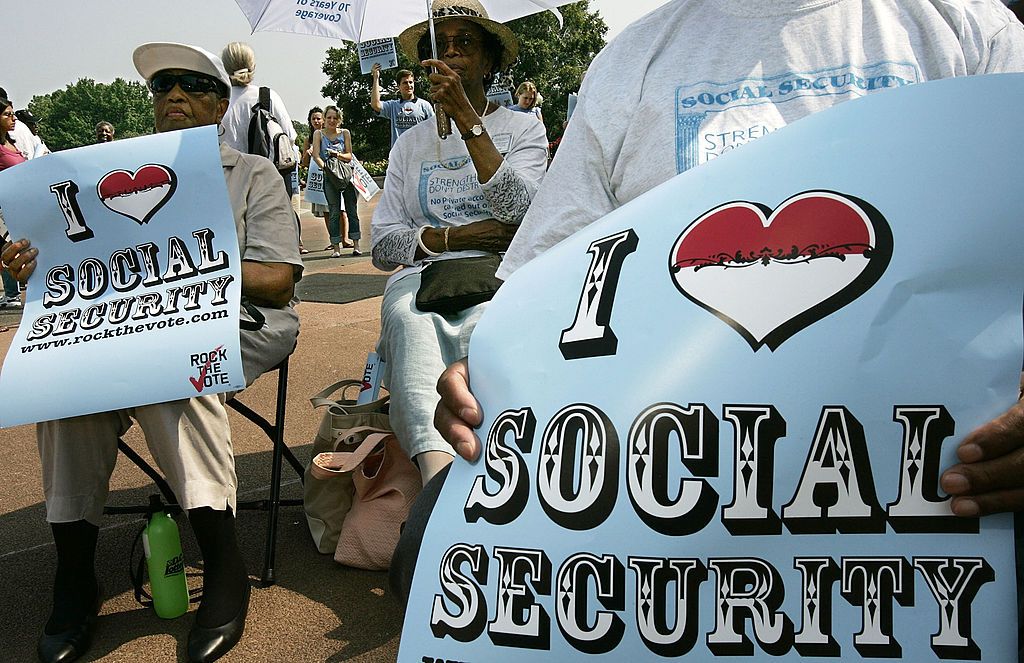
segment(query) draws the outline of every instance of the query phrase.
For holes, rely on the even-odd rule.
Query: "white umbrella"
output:
[[[431,0],[289,0],[235,0],[248,20],[253,31],[272,31],[314,35],[358,42],[397,36],[406,28],[421,22],[427,16],[435,60],[437,56],[434,35],[434,23],[431,13]],[[554,12],[561,26],[562,17],[555,7],[571,3],[576,0],[478,0],[487,12],[490,19],[502,23],[545,10]],[[445,138],[450,132],[450,123],[442,109],[435,105],[439,136]]]
[[[314,35],[358,42],[397,36],[404,29],[422,21],[429,15],[430,0],[305,0],[235,0],[248,20],[253,31],[272,31]],[[555,8],[576,0],[480,0],[492,20],[502,23],[545,10],[554,12],[561,24],[561,16]]]

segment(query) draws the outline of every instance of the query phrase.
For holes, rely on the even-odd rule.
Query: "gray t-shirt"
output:
[[[389,119],[391,131],[391,146],[393,147],[399,136],[409,129],[421,122],[434,116],[433,108],[428,101],[415,97],[410,100],[388,100],[381,103],[382,107],[379,116]]]
[[[976,74],[1024,71],[1024,28],[998,0],[673,0],[630,26],[594,59],[581,90],[578,105],[554,161],[497,274],[502,278],[566,237],[684,170],[697,166],[794,121],[847,100],[922,81]]]
[[[547,161],[547,143],[543,125],[533,117],[499,108],[482,118],[483,125],[503,160],[496,173],[485,183],[481,184],[465,143],[457,131],[444,140],[439,140],[434,123],[427,123],[410,130],[391,151],[383,195],[374,212],[371,228],[371,252],[375,266],[385,270],[415,265],[416,235],[421,226],[445,227],[462,225],[491,218],[513,225],[521,221],[544,175]],[[461,257],[479,254],[475,252],[449,252],[443,258]]]
[[[292,264],[295,282],[302,278],[303,264],[298,249],[298,225],[289,199],[280,185],[280,176],[271,163],[263,157],[244,154],[222,143],[220,149],[223,170],[229,198],[234,217],[238,242],[242,261]],[[244,373],[247,385],[288,356],[294,347],[300,321],[294,307],[299,299],[293,297],[289,305],[282,308],[257,307],[266,319],[265,327],[257,331],[241,330],[241,349]]]

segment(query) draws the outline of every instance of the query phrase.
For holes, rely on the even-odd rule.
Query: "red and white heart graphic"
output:
[[[789,198],[773,211],[764,205],[741,201],[728,203],[710,210],[687,227],[674,244],[670,257],[670,269],[675,285],[687,297],[731,325],[756,350],[766,344],[773,351],[794,334],[852,302],[871,287],[884,273],[892,254],[892,235],[887,221],[871,205],[853,197],[829,191],[808,191]]]
[[[137,169],[134,173],[126,170],[114,170],[103,176],[97,184],[97,193],[102,203],[111,210],[134,220],[141,225],[146,223],[164,206],[174,193],[177,181],[175,173],[167,166],[155,164],[146,164]]]

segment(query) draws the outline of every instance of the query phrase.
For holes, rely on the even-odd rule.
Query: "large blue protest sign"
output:
[[[28,237],[39,251],[36,270],[28,282],[27,299],[22,320],[0,372],[0,425],[9,426],[244,388],[239,342],[240,264],[237,235],[222,172],[216,128],[211,126],[80,148],[30,161],[0,173],[0,205],[13,238]]]
[[[991,101],[1024,96],[1024,76],[1006,75],[931,82],[844,103],[676,177],[564,241],[518,271],[500,290],[473,335],[470,353],[471,383],[484,411],[482,458],[471,465],[457,460],[434,510],[421,548],[402,638],[400,661],[647,660],[681,656],[705,661],[722,656],[790,660],[1016,660],[1016,602],[1012,518],[956,519],[937,483],[963,435],[1014,403],[1021,363],[1021,304],[1024,190],[1010,183],[1024,149],[1016,106]]]

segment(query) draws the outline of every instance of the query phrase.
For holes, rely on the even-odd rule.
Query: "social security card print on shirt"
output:
[[[801,117],[807,114],[806,104],[812,104],[812,111],[819,109],[813,98],[826,96],[861,97],[876,91],[905,86],[920,81],[919,70],[911,63],[882,62],[864,66],[846,65],[806,72],[787,72],[765,77],[753,77],[724,82],[703,81],[679,86],[676,90],[676,146],[677,172],[681,172],[712,159],[788,124],[791,117]],[[801,107],[788,110],[787,104]]]
[[[1021,357],[1024,190],[989,175],[1014,169],[1024,148],[1015,107],[982,101],[1001,95],[1024,96],[1024,75],[998,75],[924,83],[836,106],[672,179],[569,238],[517,271],[502,287],[475,330],[470,349],[471,383],[486,415],[479,433],[486,447],[476,464],[456,462],[436,506],[421,549],[401,644],[400,661],[659,660],[670,657],[805,660],[1016,661],[1016,600],[1011,516],[963,519],[953,516],[937,482],[962,436],[1015,401]],[[994,131],[1008,137],[997,144],[983,139]]]
[[[468,155],[445,158],[440,161],[422,161],[418,191],[421,209],[434,226],[452,225],[455,219],[475,221],[492,217],[491,208],[480,188],[477,174]]]
[[[8,396],[0,402],[0,424],[5,426],[104,411],[237,389],[243,387],[239,342],[240,263],[234,218],[226,194],[215,126],[154,135],[62,152],[6,170],[0,177],[0,198],[13,237],[28,237],[39,251],[35,273],[28,283],[26,308],[0,375],[0,390]]]

